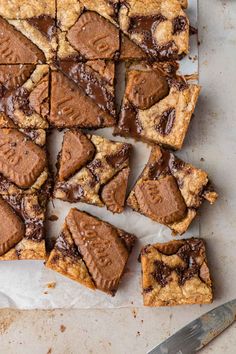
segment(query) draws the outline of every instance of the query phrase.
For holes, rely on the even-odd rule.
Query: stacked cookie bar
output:
[[[116,293],[128,259],[136,240],[135,236],[76,208],[70,210],[53,249],[47,256],[45,245],[45,218],[47,203],[50,197],[73,203],[81,202],[107,208],[107,212],[122,213],[126,205],[149,218],[170,228],[174,234],[183,234],[189,227],[203,201],[215,202],[217,195],[210,183],[207,173],[180,159],[171,151],[181,149],[199,96],[200,87],[179,74],[177,60],[181,60],[189,52],[189,21],[185,11],[187,1],[173,0],[21,0],[2,0],[0,4],[0,222],[3,226],[0,231],[0,259],[46,259],[46,266],[92,289],[98,289],[112,295]],[[212,298],[211,282],[206,259],[204,242],[195,238],[144,247],[141,253],[144,305],[151,306],[210,302]],[[127,189],[130,172],[130,158],[133,146],[123,141],[111,141],[87,130],[112,127],[115,135],[134,138],[152,145],[151,154],[146,166],[127,198]],[[54,129],[64,130],[64,136],[57,163],[57,175],[52,177],[47,148],[47,135]],[[126,69],[125,91],[119,113],[116,104],[116,65],[121,62],[125,63]]]

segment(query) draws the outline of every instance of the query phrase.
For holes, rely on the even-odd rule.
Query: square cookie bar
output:
[[[5,194],[0,195],[0,226],[1,224],[0,233],[0,260],[44,260],[46,257],[45,240],[44,227],[47,197],[47,193],[42,193],[26,194]]]
[[[112,1],[106,0],[70,0],[68,6],[65,7],[65,3],[64,0],[57,0],[57,18],[59,43],[58,56],[59,60],[71,60],[72,58],[76,58],[80,60],[109,59],[114,59],[118,57],[119,53],[120,40],[119,37],[119,29],[117,25],[118,5],[119,1],[113,0]]]
[[[59,128],[70,128],[74,127],[83,128],[98,128],[114,126],[116,122],[114,83],[115,70],[114,63],[100,60],[90,61],[85,63],[81,62],[58,61],[57,66],[57,70],[53,70],[51,74],[51,110],[49,119],[51,126]]]
[[[42,130],[24,130],[20,131],[13,128],[2,128],[0,131],[0,196],[17,195],[27,195],[34,194],[38,192],[43,193],[49,188],[49,176],[47,158],[45,149],[43,146],[45,142],[45,132]]]
[[[0,128],[10,128],[8,127],[44,129],[49,127],[48,121],[49,115],[49,65],[18,64],[16,65],[0,65]]]
[[[213,299],[212,283],[206,257],[205,243],[202,239],[195,238],[171,241],[167,243],[158,243],[144,247],[141,252],[143,299],[145,306],[169,306],[189,304],[200,304],[211,303]]]
[[[25,64],[48,63],[53,61],[56,58],[57,44],[56,15],[55,0],[36,0],[30,1],[20,0],[1,0],[0,5],[0,64]]]
[[[192,221],[195,217],[198,209],[201,205],[203,200],[205,199],[212,204],[216,201],[218,195],[210,185],[207,173],[197,168],[192,165],[181,160],[172,153],[157,146],[153,146],[149,160],[140,177],[131,192],[127,200],[127,204],[134,210],[148,217],[153,220],[169,227],[173,232],[173,234],[183,234],[188,228]]]
[[[151,64],[142,62],[139,64],[132,64],[127,68],[126,79],[126,87],[120,114],[119,118],[118,125],[114,131],[115,135],[130,136],[136,139],[160,144],[167,146],[173,149],[179,149],[182,147],[188,128],[200,91],[200,87],[195,84],[190,84],[185,81],[183,77],[175,75],[176,66],[170,63],[166,64],[155,63]]]
[[[125,0],[121,2],[121,6],[119,12],[119,24],[121,29],[126,35],[146,52],[149,57],[159,60],[173,60],[180,59],[189,52],[189,21],[178,0]]]
[[[136,237],[122,230],[87,213],[72,208],[67,216],[61,233],[56,241],[55,246],[50,255],[46,263],[46,267],[50,268],[74,280],[91,289],[98,289],[111,295],[114,296],[117,290],[127,262],[130,254],[135,242]]]
[[[71,202],[83,202],[96,205],[101,207],[106,206],[108,210],[114,213],[122,213],[124,206],[129,174],[130,170],[129,165],[129,159],[132,146],[126,143],[111,141],[96,135],[86,135],[78,130],[69,130],[64,135],[62,149],[58,157],[58,171],[54,191],[54,197],[60,199]]]

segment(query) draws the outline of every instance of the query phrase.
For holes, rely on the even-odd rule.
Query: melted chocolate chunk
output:
[[[180,91],[183,91],[187,89],[188,87],[188,83],[183,80],[178,79],[174,78],[168,78],[167,80],[170,87],[173,87]]]
[[[130,24],[128,30],[129,33],[141,34],[143,37],[143,41],[140,45],[142,49],[146,51],[149,54],[155,57],[159,56],[158,55],[159,49],[157,44],[153,36],[153,33],[156,29],[159,23],[165,21],[166,19],[163,15],[159,14],[158,15],[148,16],[135,16],[130,18]]]
[[[170,165],[172,164],[172,160],[176,158],[175,157],[173,154],[166,150],[162,150],[162,155],[160,159],[156,162],[150,164],[149,167],[149,172],[148,176],[151,180],[155,180],[159,178],[161,176],[165,176],[172,173],[171,172]]]
[[[146,294],[152,291],[153,291],[153,287],[151,286],[148,287],[143,289],[143,293]]]
[[[136,237],[130,234],[128,234],[124,232],[122,230],[117,233],[119,233],[119,237],[121,238],[124,243],[125,246],[129,253],[131,252],[136,240]]]
[[[165,60],[174,59],[172,58],[180,59],[180,57],[178,55],[178,50],[174,42],[175,41],[169,41],[169,42],[163,45],[158,46],[159,56],[159,57],[161,60]]]
[[[176,112],[174,108],[170,108],[161,115],[159,122],[156,126],[156,130],[162,135],[164,136],[168,135],[171,131],[176,117]]]
[[[66,182],[64,183],[60,183],[59,189],[61,189],[66,195],[66,200],[70,201],[71,202],[76,202],[83,198],[84,194],[84,191],[82,186],[78,185],[72,186],[73,187],[69,186]]]
[[[155,269],[153,273],[152,274],[153,278],[163,287],[165,287],[168,283],[168,279],[170,276],[172,271],[173,270],[161,261],[155,260],[154,263]]]
[[[112,166],[114,168],[119,168],[129,157],[130,151],[130,147],[129,145],[125,145],[122,149],[114,154],[106,156],[106,160],[108,164]]]
[[[199,274],[201,265],[199,265],[197,260],[200,255],[203,248],[203,244],[202,240],[192,239],[188,240],[180,247],[176,253],[180,258],[182,258],[185,263],[185,266],[170,267],[163,262],[158,260],[154,261],[155,271],[151,274],[157,282],[163,287],[168,284],[168,279],[172,271],[176,272],[178,276],[178,282],[180,286],[184,285],[186,281],[190,279],[196,275],[200,276]]]
[[[186,17],[182,16],[178,16],[173,19],[173,35],[175,35],[182,32],[186,30],[187,24],[187,22]]]
[[[45,36],[49,39],[51,40],[53,36],[54,36],[56,32],[55,19],[47,15],[41,15],[37,17],[33,17],[27,20],[29,24],[36,28],[37,29]]]
[[[44,238],[44,228],[43,221],[41,220],[31,220],[25,222],[26,228],[26,232],[25,237],[32,240],[37,241],[42,241]]]
[[[75,258],[81,258],[81,256],[79,252],[77,247],[73,244],[69,244],[66,240],[63,231],[59,236],[56,241],[55,248],[59,250],[63,255]]]
[[[100,179],[98,173],[97,175],[96,170],[97,168],[101,168],[102,164],[101,160],[94,159],[92,162],[87,165],[87,167],[94,177],[96,182],[99,182]]]
[[[59,64],[63,72],[78,85],[82,88],[89,97],[94,100],[99,107],[104,110],[109,112],[113,117],[116,114],[114,102],[114,97],[106,88],[107,82],[103,79],[95,76],[93,70],[85,64],[83,63],[64,62]]]
[[[119,123],[118,132],[122,134],[123,135],[130,135],[134,137],[139,137],[142,131],[142,127],[138,118],[137,112],[133,106],[129,103],[126,103],[122,108],[121,110]]]
[[[5,114],[11,118],[14,118],[14,112],[17,108],[23,111],[25,115],[30,116],[34,111],[31,107],[29,101],[29,93],[25,88],[21,87],[13,91],[7,91],[2,99],[0,103],[0,111],[5,113]]]

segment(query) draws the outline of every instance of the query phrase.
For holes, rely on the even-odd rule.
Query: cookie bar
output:
[[[70,128],[74,127],[83,128],[99,128],[113,126],[116,122],[115,100],[114,87],[114,80],[115,70],[114,63],[101,60],[89,61],[85,63],[79,62],[58,62],[57,69],[52,71],[51,76],[51,110],[49,120],[52,126],[59,128]]]
[[[211,303],[213,299],[212,283],[206,257],[205,243],[202,239],[195,238],[171,241],[167,243],[158,243],[144,247],[141,252],[142,276],[143,298],[144,306],[169,306],[189,304],[200,304]]]
[[[68,6],[65,7],[65,3],[64,0],[57,0],[57,7],[58,40],[59,42],[58,57],[61,61],[75,59],[83,60],[106,59],[115,59],[119,54],[119,28],[117,27],[118,1],[114,0],[111,1],[107,0],[70,0]]]
[[[130,254],[135,242],[136,237],[101,220],[91,215],[76,209],[71,209],[66,218],[64,226],[46,263],[46,267],[50,268],[74,280],[91,289],[98,289],[111,295],[114,296],[117,290],[127,262]]]
[[[42,260],[46,257],[44,228],[45,214],[46,209],[47,195],[42,193],[35,193],[30,195],[24,194],[19,194],[15,195],[5,194],[0,195],[0,222],[1,226],[0,233],[0,260]]]
[[[173,75],[173,71],[168,72],[168,65],[171,69],[172,64],[166,65],[162,65],[158,63],[148,64],[144,62],[138,64],[133,64],[129,66],[126,74],[126,87],[120,114],[118,125],[114,131],[115,135],[130,136],[136,139],[160,144],[167,146],[173,149],[179,149],[182,147],[188,128],[200,91],[200,87],[195,84],[189,84],[181,76]]]
[[[53,62],[56,58],[57,44],[56,14],[55,1],[53,0],[45,1],[47,0],[21,1],[15,0],[11,1],[5,0],[1,0],[0,7],[0,64],[24,64],[49,63]]]
[[[128,179],[130,170],[129,165],[129,158],[131,149],[131,145],[124,143],[111,141],[96,135],[85,135],[78,130],[69,130],[64,135],[62,149],[58,158],[58,172],[54,190],[54,197],[71,202],[77,202],[79,201],[100,206],[106,206],[108,210],[114,213],[121,213],[124,208]]]
[[[18,64],[16,65],[0,65],[0,128],[18,127],[17,128],[45,129],[49,127],[48,121],[49,113],[49,65]]]
[[[37,130],[33,131],[27,130],[20,131],[13,128],[2,128],[0,131],[0,196],[15,195],[34,194],[38,192],[43,193],[48,187],[48,180],[49,176],[47,158],[45,149],[42,147],[45,136],[43,131]]]
[[[189,52],[189,21],[181,6],[180,2],[177,0],[125,0],[121,2],[121,6],[119,12],[119,24],[121,29],[126,35],[146,52],[149,57],[159,60],[173,60],[180,59]]]
[[[183,234],[188,228],[195,216],[204,199],[213,204],[216,200],[218,195],[211,186],[206,172],[197,168],[192,165],[181,160],[172,153],[157,146],[153,146],[149,160],[140,177],[131,192],[127,200],[127,204],[134,210],[148,217],[153,220],[169,227],[173,232],[173,234]]]

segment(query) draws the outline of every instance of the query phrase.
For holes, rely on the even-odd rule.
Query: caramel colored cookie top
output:
[[[68,32],[67,37],[72,46],[78,50],[85,58],[92,59],[99,59],[104,58],[111,59],[115,56],[119,49],[119,31],[114,25],[104,18],[95,12],[88,11],[82,14],[79,19],[76,23]]]
[[[63,145],[61,156],[59,172],[59,180],[62,181],[67,179],[82,167],[89,161],[91,160],[95,152],[94,145],[90,141],[85,135],[78,131],[67,131],[64,136]]]
[[[112,294],[117,288],[120,278],[123,274],[124,268],[128,258],[128,252],[122,241],[119,237],[115,228],[108,224],[76,209],[71,209],[66,219],[67,225],[71,233],[75,243],[78,248],[95,283],[97,288]]]
[[[169,87],[166,79],[160,72],[156,71],[139,71],[134,70],[129,72],[126,90],[126,94],[128,98],[133,104],[135,106],[140,109],[146,109],[150,107],[168,95],[169,91]]]
[[[23,63],[27,64],[28,63],[42,63],[45,61],[45,57],[42,51],[28,39],[18,31],[6,21],[0,17],[0,63],[5,64],[15,64],[19,63],[19,64]]]
[[[10,206],[0,197],[0,226],[1,224],[0,231],[0,256],[4,254],[8,251],[24,237],[25,232],[25,228],[23,223]]]
[[[174,177],[169,175],[159,180],[152,180],[144,181],[136,185],[135,189],[135,193],[141,212],[150,217],[161,223],[172,223],[181,219],[185,216],[186,212],[186,205],[182,196],[179,190],[176,182]]]
[[[25,135],[18,131],[14,129],[0,129],[0,173],[14,183],[19,187],[23,188],[27,188],[33,185],[36,180],[43,171],[46,166],[46,155],[43,149],[42,149],[31,141],[27,139]]]
[[[114,213],[120,213],[123,211],[124,207],[125,198],[127,189],[127,186],[130,169],[129,168],[125,168],[120,172],[109,182],[105,185],[102,191],[101,196],[104,202],[108,209]]]

